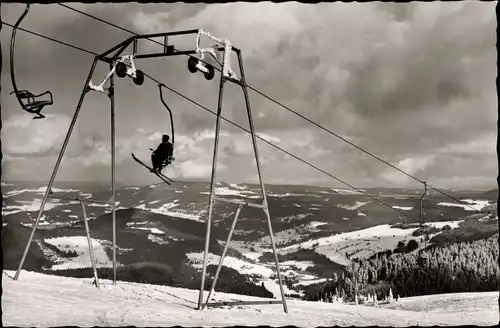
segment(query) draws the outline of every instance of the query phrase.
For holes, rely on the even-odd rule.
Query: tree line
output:
[[[457,243],[439,246],[432,246],[416,252],[404,253],[382,253],[374,258],[363,260],[353,259],[341,275],[334,274],[332,278],[323,283],[309,286],[305,291],[304,300],[317,301],[336,295],[347,301],[354,301],[357,295],[375,294],[380,299],[389,294],[391,288],[393,293],[401,297],[446,293],[497,291],[500,286],[500,270],[498,265],[499,251],[498,234],[485,240]]]

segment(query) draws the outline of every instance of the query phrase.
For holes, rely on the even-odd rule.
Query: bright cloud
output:
[[[47,114],[47,119],[33,120],[32,114],[24,114],[12,116],[3,123],[2,132],[2,146],[4,154],[11,156],[50,156],[58,153],[61,147],[69,126],[70,120],[68,116],[56,114]]]

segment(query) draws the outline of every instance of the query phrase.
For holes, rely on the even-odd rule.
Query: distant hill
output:
[[[493,189],[482,194],[490,200],[495,201],[498,199],[498,189]]]
[[[387,251],[394,251],[400,242],[407,244],[413,239],[421,250],[425,246],[423,233],[419,232],[420,212],[419,190],[390,188],[366,189],[369,194],[384,202],[386,206],[352,190],[314,186],[266,185],[271,218],[282,272],[287,281],[286,293],[298,298],[304,291],[295,287],[310,285],[331,278],[333,273],[339,273],[354,260],[362,260]],[[144,186],[127,186],[117,190],[117,260],[123,269],[143,263],[169,268],[169,276],[177,286],[190,287],[198,278],[203,256],[208,208],[209,184],[201,182],[176,182],[171,186],[161,183]],[[26,262],[26,269],[62,275],[91,274],[88,248],[80,204],[74,201],[50,199],[46,206]],[[244,208],[240,214],[224,264],[226,272],[220,283],[229,286],[233,278],[242,283],[239,293],[249,293],[249,286],[262,287],[276,295],[280,294],[277,281],[265,213],[259,208]],[[482,193],[464,191],[459,198],[471,206],[460,205],[441,195],[430,194],[425,198],[423,218],[430,235],[428,245],[483,239],[498,233],[497,218],[476,214],[475,210],[490,207],[492,202]],[[4,253],[4,268],[16,270],[46,189],[44,184],[23,182],[19,184],[2,184],[2,191],[4,196],[2,242]],[[90,199],[108,200],[110,185],[67,183],[54,185],[53,191],[58,195],[73,197],[79,194],[89,200],[86,205],[93,247],[98,255],[100,270],[106,270],[112,260],[112,217],[109,207],[94,202]],[[217,265],[236,211],[237,205],[217,202],[214,206],[214,214],[209,253],[209,265]],[[221,197],[260,201],[260,185],[216,183],[215,193]],[[147,279],[157,279],[155,272]]]

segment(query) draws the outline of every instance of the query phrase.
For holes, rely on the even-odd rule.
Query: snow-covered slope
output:
[[[319,254],[325,255],[332,261],[343,265],[347,265],[351,262],[350,258],[365,259],[379,252],[395,249],[400,241],[408,242],[409,239],[418,239],[411,234],[419,227],[406,229],[391,227],[391,225],[385,224],[363,229],[338,234],[294,244],[294,245],[278,248],[279,254],[286,254],[297,251],[301,248],[304,249],[312,249]],[[463,220],[447,221],[425,223],[426,226],[431,226],[437,228],[443,228],[446,224],[452,229],[456,229]],[[440,233],[435,234],[430,234],[431,237]],[[346,254],[351,254],[349,259]]]
[[[289,313],[285,314],[281,305],[249,306],[196,310],[198,291],[178,288],[123,282],[119,281],[115,287],[108,281],[102,281],[100,290],[90,284],[90,279],[65,278],[23,271],[18,281],[12,281],[14,271],[4,271],[2,304],[4,325],[21,327],[34,326],[40,327],[69,325],[85,327],[92,326],[123,326],[127,325],[142,326],[203,326],[260,325],[281,326],[290,325],[305,327],[338,325],[343,326],[360,326],[377,325],[398,326],[421,325],[494,325],[499,322],[498,301],[498,292],[482,293],[448,294],[407,298],[386,307],[382,306],[378,308],[345,304],[309,302],[292,300],[288,301]],[[215,300],[256,300],[256,297],[216,293]],[[430,301],[433,305],[432,310],[424,306]]]

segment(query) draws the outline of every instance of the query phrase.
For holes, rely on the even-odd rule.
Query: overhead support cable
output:
[[[373,200],[378,203],[387,207],[416,223],[420,222],[420,220],[409,215],[398,209],[394,208],[390,205],[358,188],[357,188],[337,177],[313,164],[297,156],[273,143],[257,135],[256,138],[292,157],[333,179],[343,184]],[[162,86],[172,92],[214,115],[218,114],[205,106],[188,97],[163,83],[146,73],[143,75],[157,84]],[[20,29],[20,30],[63,45],[97,56],[99,55],[88,50],[39,34],[25,29]],[[231,124],[248,133],[252,133],[250,131],[234,122],[222,116],[220,118]],[[5,23],[8,27],[13,25]]]
[[[246,83],[245,86],[260,95],[294,114],[300,118],[312,124],[333,136],[345,142],[373,158],[385,164],[416,181],[423,184],[424,181],[404,171],[396,166],[366,150],[319,124],[315,122],[294,110]],[[131,34],[136,35],[140,35],[137,33],[95,16],[63,4],[59,4],[59,5],[76,12],[99,21],[103,23],[114,27]],[[427,184],[427,186],[442,195],[445,196],[454,201],[470,208],[475,211],[487,214],[485,211],[478,209],[467,203],[431,185]],[[145,39],[162,46],[166,46],[165,45],[155,40],[149,39]],[[222,70],[214,66],[215,70],[222,72]],[[201,62],[208,64],[206,61],[198,59]],[[184,55],[195,58],[194,56],[187,54]],[[179,53],[179,50],[175,49],[173,50]]]

